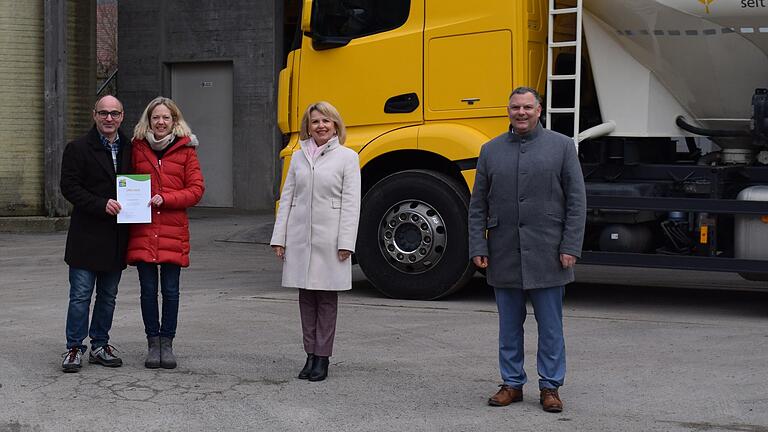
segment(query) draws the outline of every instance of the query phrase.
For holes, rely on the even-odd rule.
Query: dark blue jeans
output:
[[[83,343],[86,336],[90,336],[92,349],[102,347],[108,344],[115,306],[118,287],[122,271],[106,272],[94,272],[69,266],[69,276],[70,288],[66,327],[67,349],[77,347],[84,352],[86,347]],[[89,314],[91,298],[95,287],[96,291],[93,313],[89,328]]]
[[[157,336],[174,338],[176,333],[179,304],[179,283],[181,266],[174,264],[164,263],[160,264],[138,263],[137,267],[141,290],[140,300],[143,320],[147,337]],[[159,281],[162,297],[162,320],[159,316],[158,295],[158,283]]]

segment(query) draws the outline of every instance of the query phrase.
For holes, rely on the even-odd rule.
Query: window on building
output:
[[[410,8],[410,0],[315,0],[313,4],[312,19],[312,30],[315,35],[323,37],[339,37],[351,39],[392,30],[404,24],[407,20]]]

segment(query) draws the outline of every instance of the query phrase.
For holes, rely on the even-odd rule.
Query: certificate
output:
[[[117,201],[121,204],[121,209],[117,216],[117,223],[121,224],[136,223],[151,223],[151,208],[149,204],[151,197],[151,183],[149,174],[137,174],[135,175],[117,175]]]

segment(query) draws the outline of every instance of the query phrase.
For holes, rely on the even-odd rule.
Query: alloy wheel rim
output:
[[[380,221],[378,232],[379,247],[382,254],[391,266],[404,273],[411,274],[423,273],[434,267],[444,255],[447,241],[447,231],[444,220],[440,214],[431,205],[419,200],[406,200],[398,203],[389,208]]]

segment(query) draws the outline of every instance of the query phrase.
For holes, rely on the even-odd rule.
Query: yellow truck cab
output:
[[[741,189],[768,184],[768,152],[760,163],[765,137],[754,132],[754,157],[726,164],[730,170],[737,166],[751,176],[749,181],[736,181],[714,193],[711,185],[724,179],[696,169],[704,156],[692,136],[712,136],[715,129],[683,101],[672,102],[656,116],[681,115],[688,119],[684,126],[676,126],[674,116],[655,123],[647,118],[653,104],[675,99],[676,88],[665,90],[664,75],[638,49],[668,36],[644,25],[643,14],[674,8],[682,0],[588,0],[548,2],[543,0],[488,0],[470,5],[464,0],[303,0],[297,39],[278,81],[278,125],[289,141],[282,153],[284,179],[293,152],[297,150],[300,117],[309,104],[324,99],[338,108],[347,126],[347,146],[359,152],[364,194],[357,245],[356,258],[367,278],[384,294],[395,298],[435,299],[460,289],[476,271],[467,254],[467,209],[480,146],[508,129],[506,106],[510,90],[523,84],[546,94],[551,117],[559,112],[571,116],[557,129],[581,141],[580,153],[592,203],[584,260],[589,262],[622,265],[650,265],[675,268],[720,267],[753,275],[766,265],[768,248],[740,245],[748,254],[739,256],[731,236],[724,236],[731,246],[697,245],[703,224],[713,223],[711,214],[726,213],[723,224],[733,230],[735,213],[760,218],[759,204],[735,197]],[[626,77],[648,72],[646,79],[655,78],[662,90],[646,83],[650,96],[637,103],[640,114],[625,108],[632,102],[609,86],[633,86]],[[623,76],[610,72],[610,58],[604,52],[626,62],[619,54],[640,60]],[[600,51],[588,53],[581,39],[582,20],[588,43]],[[678,258],[725,258],[727,262],[684,261]],[[620,228],[622,238],[631,237],[629,244],[610,242]],[[761,190],[752,190],[752,200],[768,200]],[[705,204],[689,201],[667,202],[676,199],[708,198]],[[766,80],[757,77],[751,88],[768,87]],[[648,252],[670,245],[661,258]],[[710,187],[688,181],[705,176]],[[569,93],[570,97],[551,99],[556,92]],[[606,86],[604,90],[594,82],[603,77]],[[665,175],[659,165],[674,165]],[[575,15],[575,21],[563,20],[566,14]],[[622,170],[641,165],[647,170]],[[551,126],[561,122],[548,116]],[[749,95],[739,94],[739,105]],[[692,14],[681,6],[680,14]]]
[[[528,12],[526,1],[488,0],[484,8],[467,8],[465,1],[451,0],[416,1],[398,0],[367,2],[324,0],[303,3],[301,48],[291,52],[280,76],[279,127],[292,136],[283,154],[285,174],[291,153],[297,148],[299,121],[304,109],[312,102],[326,99],[338,108],[348,129],[347,146],[360,153],[364,194],[356,256],[366,276],[386,295],[402,298],[436,298],[460,288],[475,271],[467,258],[467,208],[476,159],[481,145],[507,128],[506,108],[508,93],[515,86],[535,82],[540,89],[544,85],[545,11],[539,8]]]

